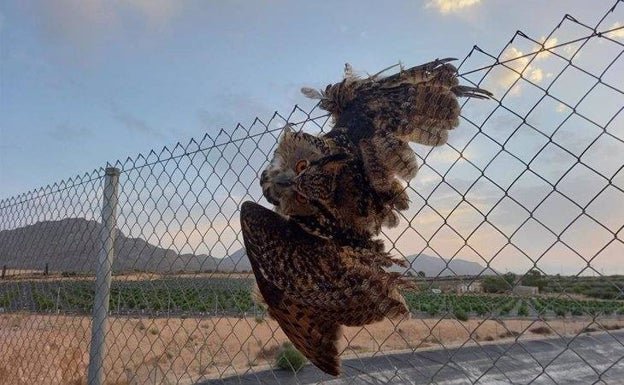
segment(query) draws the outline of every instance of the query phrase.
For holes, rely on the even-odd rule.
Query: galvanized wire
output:
[[[412,203],[398,228],[386,231],[382,237],[393,254],[409,257],[413,267],[404,272],[416,278],[421,292],[407,294],[413,318],[346,330],[342,341],[345,372],[340,383],[508,383],[517,384],[618,383],[624,374],[624,336],[617,329],[624,328],[624,281],[621,269],[624,246],[624,53],[624,5],[619,0],[593,25],[566,14],[547,36],[535,37],[519,30],[496,55],[475,46],[458,65],[462,80],[494,91],[493,101],[464,101],[461,124],[446,146],[434,149],[413,145],[422,166],[417,177],[407,187]],[[295,374],[276,369],[275,361],[286,338],[251,295],[253,276],[244,256],[237,209],[245,199],[264,203],[258,180],[286,122],[312,133],[330,130],[330,117],[316,106],[308,111],[295,105],[291,111],[216,134],[106,165],[120,170],[119,201],[104,371],[107,384],[278,383],[333,382],[310,366]],[[101,216],[104,168],[0,202],[0,384],[86,384],[95,276],[103,229]],[[547,272],[545,292],[537,295],[519,286],[532,272]],[[419,271],[427,255],[444,258],[432,274]],[[483,286],[493,281],[503,284],[502,294],[482,294]],[[536,349],[535,338],[547,338],[549,349]],[[592,295],[582,285],[601,286]],[[464,259],[480,263],[467,270]],[[568,362],[570,377],[561,372]],[[508,268],[519,275],[505,274]]]

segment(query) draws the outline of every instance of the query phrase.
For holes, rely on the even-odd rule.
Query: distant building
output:
[[[458,294],[465,293],[478,293],[482,292],[482,287],[481,282],[477,281],[471,281],[473,282],[461,283],[457,285],[456,285],[455,289]]]
[[[523,296],[530,296],[539,294],[539,288],[534,286],[526,286],[518,285],[513,287],[512,292],[515,294]]]

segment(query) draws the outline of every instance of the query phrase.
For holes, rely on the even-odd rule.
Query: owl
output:
[[[261,185],[265,198],[274,205],[277,212],[295,219],[311,233],[352,246],[370,245],[372,237],[379,234],[382,227],[395,227],[399,221],[399,212],[408,208],[409,200],[404,186],[417,174],[418,162],[409,142],[437,146],[447,142],[448,131],[458,126],[460,108],[457,97],[489,98],[492,94],[480,88],[459,85],[456,68],[449,62],[455,59],[441,59],[405,70],[385,78],[377,74],[364,79],[358,78],[347,64],[344,80],[321,91],[304,88],[303,93],[309,97],[320,99],[319,106],[332,114],[333,128],[327,134],[316,136],[303,132],[294,132],[288,125],[280,139],[271,162],[261,175]]]
[[[383,242],[376,238],[382,227],[395,227],[399,220],[398,213],[408,208],[409,200],[404,185],[417,174],[418,164],[409,142],[435,146],[446,142],[449,130],[458,125],[460,108],[456,97],[488,98],[491,93],[478,88],[459,85],[451,59],[442,59],[406,70],[385,78],[377,74],[364,79],[356,78],[348,65],[343,82],[328,86],[323,92],[304,88],[304,95],[320,99],[319,106],[331,113],[334,127],[325,135],[313,135],[285,127],[272,159],[260,178],[263,196],[276,207],[273,211],[252,202],[244,202],[241,208],[241,223],[243,238],[260,293],[267,305],[269,312],[295,346],[323,371],[335,375],[340,373],[337,343],[342,326],[360,326],[409,313],[400,290],[413,287],[412,281],[384,269],[395,264],[404,265],[404,261],[394,258],[384,250]]]
[[[413,288],[413,283],[398,273],[389,273],[382,269],[396,262],[388,253],[341,245],[331,240],[314,235],[300,225],[296,219],[289,218],[255,203],[247,201],[241,205],[241,226],[245,247],[261,294],[268,308],[269,315],[275,319],[296,348],[300,351],[315,365],[328,374],[337,375],[341,372],[338,343],[342,326],[361,326],[380,321],[385,317],[395,318],[408,313],[408,309],[400,290]]]

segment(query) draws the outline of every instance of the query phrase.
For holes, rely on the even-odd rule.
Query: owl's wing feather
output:
[[[350,249],[345,250],[329,241],[310,234],[304,230],[294,221],[252,202],[244,202],[241,208],[241,223],[245,246],[261,293],[269,308],[269,312],[278,322],[293,344],[317,366],[328,373],[335,374],[339,372],[337,343],[341,325],[359,326],[381,320],[385,316],[397,316],[408,311],[399,289],[410,285],[400,274],[387,273],[380,267],[387,261],[381,257],[377,263],[373,257],[366,256],[360,260],[358,253]]]
[[[428,145],[439,145],[445,143],[448,137],[447,131],[456,127],[459,123],[460,108],[457,97],[467,97],[485,99],[492,97],[492,93],[481,88],[459,84],[456,67],[451,64],[454,58],[437,59],[408,69],[402,69],[397,73],[383,78],[380,73],[366,78],[346,77],[342,82],[329,85],[324,91],[317,94],[321,100],[320,107],[330,112],[333,118],[335,127],[348,130],[355,144],[359,139],[374,136],[379,130],[393,133],[402,139]],[[312,96],[311,91],[307,89],[306,96]]]
[[[318,313],[315,309],[297,304],[296,302],[287,300],[288,305],[269,307],[268,312],[278,323],[286,335],[296,348],[301,352],[315,365],[324,372],[336,376],[341,373],[341,368],[337,343],[341,335],[341,326],[335,322],[328,322],[324,317],[320,317]]]

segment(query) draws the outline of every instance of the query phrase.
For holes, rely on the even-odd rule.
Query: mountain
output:
[[[496,272],[489,268],[486,268],[479,263],[457,258],[449,260],[424,254],[409,255],[406,258],[410,265],[407,269],[400,267],[395,267],[390,270],[402,272],[406,271],[415,275],[420,271],[424,272],[426,277],[447,276],[465,276],[488,275],[496,274]]]
[[[81,218],[69,218],[58,221],[44,221],[17,229],[0,231],[0,266],[6,265],[11,269],[22,269],[43,270],[48,263],[50,271],[65,272],[94,272],[98,258],[102,225],[98,222]],[[113,272],[145,271],[162,273],[208,271],[232,272],[251,271],[251,266],[243,248],[224,258],[217,258],[204,254],[179,254],[172,250],[161,248],[151,244],[140,238],[127,237],[117,229]],[[414,274],[422,270],[427,277],[459,275],[495,274],[490,268],[484,271],[484,267],[478,263],[455,258],[449,261],[436,257],[421,254],[406,257],[411,264],[408,270]],[[405,272],[406,268],[394,267],[394,271]]]
[[[51,271],[70,272],[81,272],[94,271],[98,260],[102,225],[98,222],[81,218],[69,218],[57,221],[44,221],[17,229],[0,231],[0,266],[6,265],[11,269],[24,269],[43,270],[47,264]],[[169,272],[183,270],[199,270],[203,263],[210,263],[192,255],[179,255],[172,250],[157,247],[140,238],[127,237],[117,229],[115,244],[115,257],[113,265],[113,272],[136,271]]]
[[[252,270],[251,265],[244,249],[242,247],[230,255],[223,258],[216,258],[203,254],[198,255],[190,254],[183,254],[180,256],[183,260],[190,261],[195,261],[195,263],[180,270],[191,271],[200,271],[233,272],[248,272]],[[197,264],[201,261],[200,265]]]

